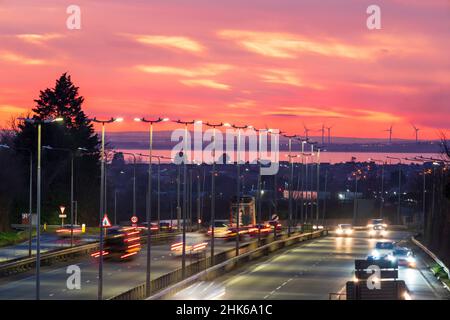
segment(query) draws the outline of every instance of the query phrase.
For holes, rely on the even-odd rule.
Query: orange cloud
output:
[[[326,40],[317,41],[305,38],[295,34],[270,32],[263,32],[239,30],[222,30],[217,33],[222,38],[233,40],[249,51],[265,56],[277,58],[296,58],[302,53],[313,53],[326,56],[335,56],[344,58],[359,59],[368,59],[372,58],[372,51],[366,49],[338,42],[334,40]]]
[[[268,116],[287,116],[310,117],[344,118],[346,119],[365,120],[387,123],[392,122],[397,122],[402,120],[402,118],[398,116],[389,113],[364,109],[358,109],[356,108],[348,111],[348,108],[317,107],[301,106],[286,106],[270,112],[264,112],[261,114]]]
[[[7,51],[2,51],[4,52],[0,52],[0,60],[7,61],[5,62],[10,62],[27,65],[40,65],[47,64],[46,60],[29,58],[22,55]]]
[[[222,90],[229,90],[230,86],[226,84],[220,83],[210,79],[189,79],[185,80],[180,80],[180,82],[186,85],[191,86],[197,87],[198,86],[205,87]]]
[[[62,37],[62,35],[53,33],[48,33],[50,34],[20,34],[16,35],[17,38],[26,42],[34,44],[43,44],[44,42]]]
[[[123,34],[126,36],[142,44],[151,45],[164,48],[175,49],[196,53],[203,52],[205,49],[200,43],[187,37],[177,36],[151,35],[139,35]]]
[[[322,85],[314,84],[310,83],[310,82],[306,85],[295,73],[289,70],[269,69],[264,71],[266,72],[260,76],[263,82],[269,83],[282,84],[301,87],[311,87],[317,89],[323,89]]]
[[[175,75],[187,77],[197,77],[214,76],[222,73],[232,68],[231,66],[222,64],[204,64],[195,68],[185,68],[166,66],[159,66],[139,65],[134,67],[138,70],[147,73],[159,74],[168,75]]]

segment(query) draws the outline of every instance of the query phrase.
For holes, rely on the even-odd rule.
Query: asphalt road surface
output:
[[[256,300],[269,299],[292,300],[320,300],[329,299],[329,293],[345,293],[345,283],[353,278],[354,259],[365,259],[374,247],[377,240],[368,238],[365,232],[359,231],[351,238],[336,237],[332,235],[299,245],[274,254],[265,259],[256,261],[210,282],[198,282],[180,292],[171,298],[176,299],[229,299]],[[450,294],[434,276],[426,269],[422,260],[418,254],[417,269],[412,269],[400,267],[399,278],[405,281],[410,291],[412,299],[450,299]],[[391,232],[387,240],[402,241],[402,246],[406,246],[410,235],[406,232]]]
[[[46,267],[41,267],[41,299],[62,299],[66,300],[75,299],[97,299],[98,273],[98,264],[96,260],[90,256],[86,256],[76,261],[65,262]],[[146,277],[146,248],[145,245],[135,260],[124,262],[116,262],[105,260],[104,266],[103,293],[105,299],[109,298],[126,291],[144,282]],[[0,299],[35,299],[35,283],[36,279],[33,272],[26,274],[20,274],[15,277],[0,279]],[[170,243],[166,244],[152,245],[152,269],[151,278],[153,279],[181,267],[181,257],[172,256],[170,252]],[[68,290],[66,283],[69,276],[66,272],[68,265],[76,265],[80,267],[81,271],[81,290]],[[215,249],[216,253],[235,247],[235,241],[225,242],[217,239]],[[191,258],[187,257],[187,264],[191,262]]]

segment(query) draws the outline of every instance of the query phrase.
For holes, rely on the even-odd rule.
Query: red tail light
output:
[[[138,240],[140,240],[140,237],[131,237],[133,238],[128,238],[124,239],[124,242],[130,242]]]
[[[180,243],[175,243],[171,245],[171,250],[177,250],[181,248],[183,244],[183,242],[178,242]]]
[[[122,259],[125,259],[126,258],[137,254],[137,252],[132,252],[130,253],[125,254],[119,257]]]
[[[92,252],[91,257],[95,257],[96,258],[100,257],[100,251],[94,253],[93,254]],[[105,251],[104,250],[102,255],[105,256],[109,254],[109,252]]]

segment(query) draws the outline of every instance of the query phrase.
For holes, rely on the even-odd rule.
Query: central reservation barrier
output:
[[[273,252],[300,242],[320,237],[328,234],[328,230],[322,230],[300,234],[295,234],[289,237],[285,234],[281,235],[275,239],[272,237],[261,238],[261,245],[258,247],[258,240],[243,244],[239,249],[239,254],[237,257],[235,248],[218,253],[214,257],[214,266],[211,266],[211,256],[204,257],[186,266],[185,273],[186,277],[184,280],[181,268],[175,270],[157,278],[151,281],[151,297],[146,297],[146,284],[143,283],[129,290],[111,298],[111,300],[140,300],[148,298],[151,299],[161,299],[167,296],[175,293],[183,289],[199,279],[212,279],[232,270],[233,269],[250,261],[269,254]]]

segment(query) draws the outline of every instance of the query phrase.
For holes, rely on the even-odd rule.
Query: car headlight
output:
[[[392,255],[388,255],[387,258],[389,261],[394,262],[396,261],[396,257]]]
[[[380,255],[378,251],[377,250],[373,250],[371,255],[375,258],[378,258]]]
[[[410,257],[407,258],[407,261],[410,263],[415,263],[416,261],[416,259],[415,258],[410,256]]]

